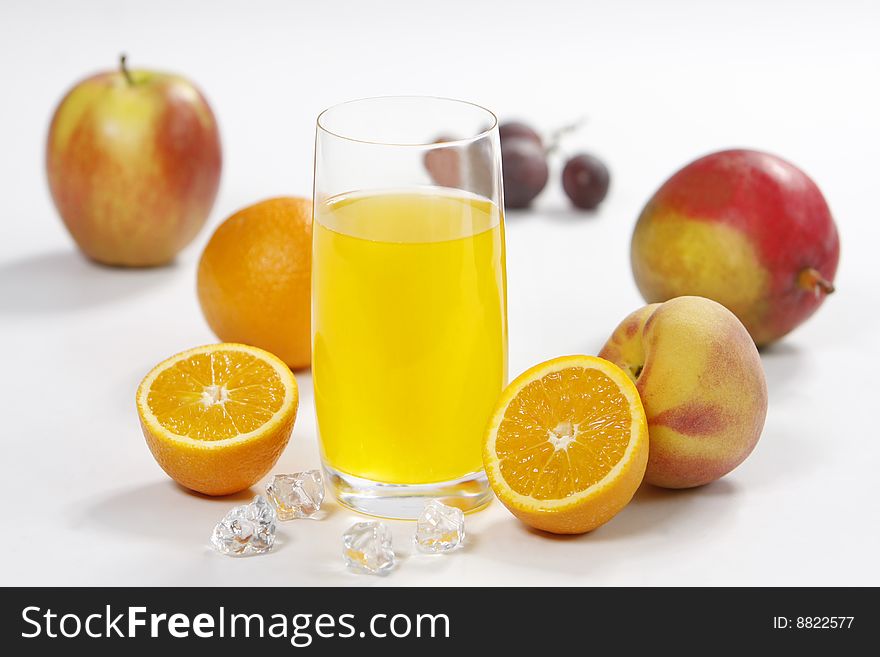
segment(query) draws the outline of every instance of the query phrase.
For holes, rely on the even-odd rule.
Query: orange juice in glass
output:
[[[467,510],[480,507],[490,498],[479,451],[486,422],[507,378],[506,290],[503,221],[497,127],[493,114],[472,104],[444,99],[408,97],[367,99],[337,106],[319,116],[316,152],[312,289],[313,375],[317,416],[324,468],[339,501],[357,510],[386,517],[416,517],[428,499],[438,498]],[[459,135],[441,143],[433,143],[439,134]]]

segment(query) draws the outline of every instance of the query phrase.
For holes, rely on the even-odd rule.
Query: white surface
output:
[[[438,2],[430,11],[419,3],[348,3],[182,3],[154,2],[4,3],[0,9],[0,186],[3,192],[0,250],[0,413],[5,539],[0,571],[1,584],[326,584],[330,585],[575,584],[880,584],[879,447],[877,424],[878,227],[877,154],[880,150],[878,4],[869,2],[605,3]],[[184,348],[213,341],[194,296],[195,263],[212,229],[234,209],[272,194],[310,194],[313,122],[320,109],[345,99],[390,93],[436,94],[469,99],[548,129],[585,114],[590,124],[570,141],[606,157],[614,175],[610,196],[596,217],[569,213],[555,175],[534,212],[508,217],[511,374],[552,355],[596,351],[620,319],[641,303],[627,262],[630,230],[643,202],[672,170],[704,152],[738,144],[779,152],[804,168],[820,183],[838,220],[843,249],[837,292],[810,322],[764,355],[771,404],[763,437],[751,458],[728,478],[702,489],[679,493],[645,488],[617,518],[591,535],[554,539],[525,529],[499,504],[468,518],[469,546],[449,557],[406,556],[386,579],[352,575],[342,568],[340,537],[357,516],[330,503],[325,521],[283,524],[279,549],[269,556],[236,560],[213,554],[205,547],[214,522],[249,494],[214,501],[186,493],[163,475],[143,443],[134,408],[135,385],[154,363]],[[124,48],[133,65],[175,70],[189,75],[205,90],[221,122],[226,157],[221,192],[207,228],[172,268],[141,272],[98,269],[79,258],[48,198],[42,166],[46,126],[57,99],[74,81],[93,70],[110,67]],[[291,445],[276,466],[279,472],[318,466],[310,375],[298,374],[303,400]],[[392,523],[399,552],[409,556],[412,524]]]

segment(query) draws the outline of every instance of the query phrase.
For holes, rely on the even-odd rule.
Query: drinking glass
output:
[[[428,499],[440,499],[465,510],[480,508],[491,496],[482,466],[481,443],[487,421],[507,378],[506,276],[500,150],[497,120],[491,112],[469,102],[429,97],[385,97],[350,101],[326,110],[318,116],[315,157],[312,296],[313,378],[318,429],[324,470],[337,499],[344,505],[375,516],[416,518]]]

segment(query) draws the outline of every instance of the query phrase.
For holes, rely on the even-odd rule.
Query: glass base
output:
[[[361,513],[390,519],[417,519],[429,500],[438,499],[444,503],[462,509],[465,513],[480,509],[491,501],[492,495],[484,470],[477,471],[455,480],[425,484],[395,484],[383,483],[357,477],[335,470],[324,462],[323,466],[326,478],[338,501],[343,505]]]

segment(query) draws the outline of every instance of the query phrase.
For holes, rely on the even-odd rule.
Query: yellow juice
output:
[[[498,207],[485,199],[449,193],[421,192],[345,195],[316,206],[313,251],[313,378],[319,431],[325,463],[343,473],[381,482],[415,484],[450,481],[482,469],[481,438],[490,413],[506,381],[507,341],[503,221]]]

